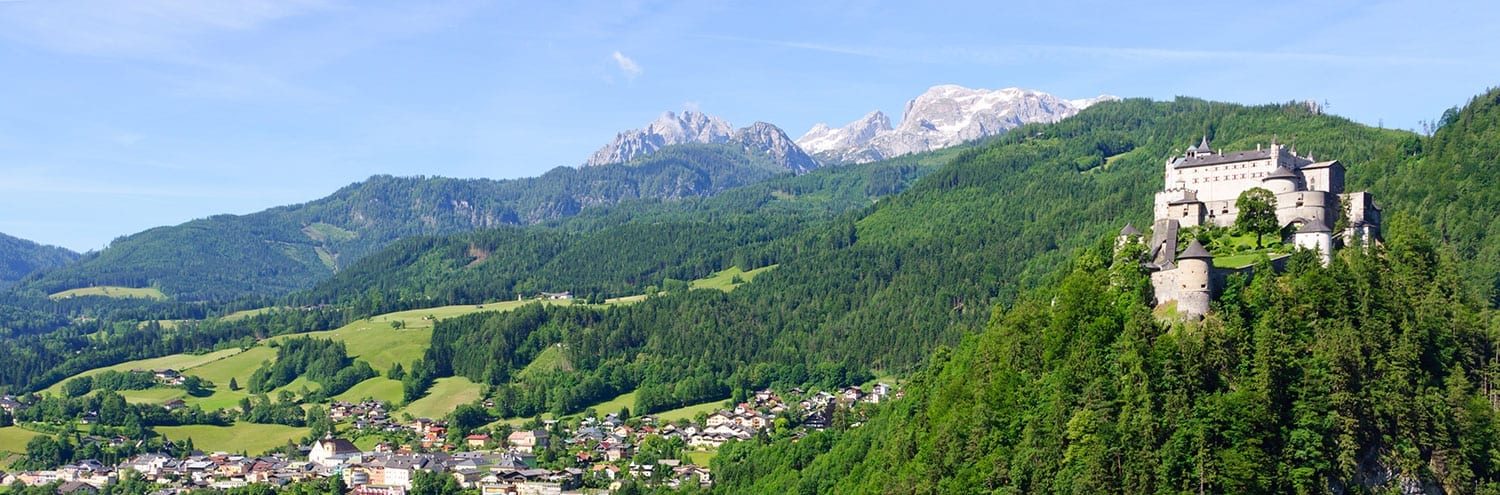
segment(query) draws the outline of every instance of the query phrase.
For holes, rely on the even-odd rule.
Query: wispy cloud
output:
[[[632,59],[619,51],[614,51],[612,55],[612,59],[623,74],[627,80],[632,80],[639,76],[644,70]]]

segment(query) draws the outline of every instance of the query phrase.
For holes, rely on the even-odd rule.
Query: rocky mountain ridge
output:
[[[667,146],[687,144],[736,144],[748,151],[763,153],[781,168],[798,173],[805,173],[818,167],[820,163],[805,153],[780,127],[762,121],[736,130],[724,119],[694,110],[687,110],[679,114],[667,111],[643,128],[619,132],[611,143],[594,152],[582,167],[588,167],[624,163],[655,152]]]
[[[906,103],[901,121],[894,128],[883,112],[875,111],[843,127],[835,128],[819,123],[797,140],[797,144],[814,157],[825,163],[862,163],[946,147],[999,134],[1023,124],[1038,122],[1054,122],[1073,115],[1097,102],[1119,100],[1115,96],[1103,95],[1093,98],[1068,100],[1043,92],[1012,87],[997,90],[973,89],[955,85],[938,85]]]

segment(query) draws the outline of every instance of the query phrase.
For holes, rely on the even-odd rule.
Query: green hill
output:
[[[41,245],[31,241],[14,237],[0,233],[0,290],[13,285],[28,275],[61,267],[79,260],[80,254],[64,248]]]
[[[251,295],[274,296],[310,286],[402,237],[445,234],[489,227],[533,224],[572,216],[588,208],[636,199],[674,200],[712,195],[787,173],[759,154],[729,145],[684,145],[665,149],[631,163],[577,169],[561,167],[535,178],[502,181],[379,176],[345,187],[328,197],[304,204],[279,207],[248,215],[219,215],[174,226],[160,227],[116,239],[108,248],[75,264],[49,272],[23,286],[46,294],[95,285],[156,287],[177,300],[222,300]]]

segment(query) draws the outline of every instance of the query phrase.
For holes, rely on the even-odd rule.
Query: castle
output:
[[[1381,213],[1368,192],[1343,193],[1345,168],[1336,160],[1316,161],[1311,154],[1298,156],[1294,147],[1288,148],[1273,138],[1268,147],[1226,153],[1212,149],[1206,135],[1198,145],[1189,147],[1184,154],[1166,160],[1163,190],[1155,194],[1154,220],[1145,263],[1150,270],[1158,305],[1176,301],[1178,314],[1188,316],[1205,316],[1226,275],[1237,270],[1215,268],[1212,254],[1194,239],[1179,252],[1178,235],[1181,229],[1203,225],[1232,227],[1239,213],[1235,204],[1241,193],[1253,188],[1263,188],[1275,195],[1277,224],[1294,232],[1290,239],[1297,248],[1317,251],[1326,265],[1337,243],[1378,239]],[[1142,240],[1143,234],[1128,223],[1120,233],[1120,243]],[[1332,226],[1340,225],[1341,214],[1348,227],[1336,233]]]

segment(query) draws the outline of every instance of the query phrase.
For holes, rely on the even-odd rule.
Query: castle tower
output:
[[[1117,236],[1115,248],[1117,252],[1124,246],[1132,242],[1137,242],[1142,238],[1143,234],[1130,223],[1128,223]]]
[[[1213,293],[1211,270],[1213,257],[1195,238],[1182,253],[1178,254],[1177,259],[1176,279],[1177,287],[1178,314],[1186,316],[1202,316],[1207,314]]]
[[[1313,250],[1319,252],[1319,258],[1323,266],[1327,266],[1331,262],[1332,242],[1332,229],[1320,219],[1314,219],[1301,226],[1294,235],[1294,243],[1297,248]]]
[[[1278,196],[1284,194],[1294,192],[1298,190],[1298,176],[1289,169],[1283,166],[1278,166],[1269,174],[1262,179],[1262,186],[1273,194]]]

